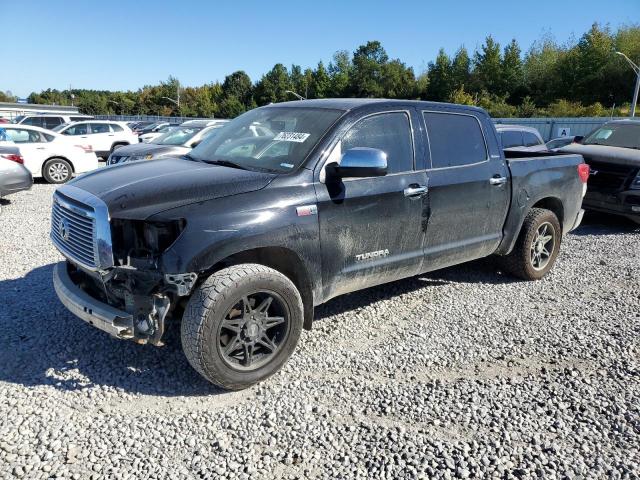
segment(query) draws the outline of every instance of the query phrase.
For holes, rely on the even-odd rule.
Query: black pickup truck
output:
[[[602,212],[627,217],[640,225],[640,120],[632,119],[623,119],[608,122],[585,137],[578,143],[573,143],[559,150],[563,153],[581,154],[590,168],[590,174],[587,193],[583,202],[584,209]]]
[[[73,314],[116,337],[160,345],[168,321],[180,321],[183,349],[191,365],[208,380],[227,389],[244,389],[276,372],[293,352],[303,328],[311,329],[315,306],[343,294],[494,254],[508,272],[525,279],[540,279],[553,267],[563,236],[580,224],[588,168],[579,155],[509,153],[517,158],[504,158],[492,123],[485,110],[464,106],[414,101],[339,99],[290,102],[255,109],[237,118],[183,157],[112,166],[81,176],[54,192],[51,239],[67,260],[54,268],[54,285],[59,298]]]

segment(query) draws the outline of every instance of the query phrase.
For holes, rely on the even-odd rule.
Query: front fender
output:
[[[321,276],[319,226],[317,214],[298,216],[297,207],[316,204],[315,191],[310,183],[301,185],[272,185],[262,190],[208,201],[165,212],[152,220],[184,218],[187,224],[181,235],[163,255],[161,261],[162,270],[166,273],[204,272],[233,255],[258,248],[273,247],[283,248],[294,252],[304,264],[314,293],[319,286],[315,283]]]

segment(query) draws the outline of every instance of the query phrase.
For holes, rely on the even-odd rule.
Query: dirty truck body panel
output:
[[[56,194],[74,204],[74,189],[84,190],[107,208],[111,239],[93,249],[81,231],[75,239],[73,225],[97,225],[99,220],[77,221],[73,213],[52,216],[52,239],[68,259],[67,265],[58,267],[62,294],[75,286],[87,294],[62,301],[67,305],[77,298],[93,297],[96,302],[121,310],[126,333],[115,335],[159,344],[165,314],[179,311],[197,284],[222,267],[244,262],[262,263],[286,274],[300,291],[305,307],[305,325],[309,327],[314,306],[338,295],[494,254],[510,253],[527,213],[538,203],[556,207],[564,234],[577,224],[583,188],[576,171],[582,160],[579,155],[544,155],[520,154],[520,158],[505,158],[488,115],[479,108],[426,102],[352,99],[294,102],[268,106],[252,112],[284,112],[307,108],[311,112],[332,111],[325,129],[314,137],[308,132],[291,131],[284,121],[271,123],[276,148],[303,148],[311,137],[314,143],[296,165],[280,161],[270,170],[176,158],[111,166],[72,181],[69,188],[61,187]],[[345,151],[375,148],[384,152],[387,160],[386,174],[337,179],[332,172]],[[74,251],[96,253],[98,248],[112,255],[112,264],[101,265],[97,254],[94,266],[76,260]],[[220,141],[242,116],[223,127],[213,141],[206,141],[191,152],[195,157],[212,142]],[[64,250],[65,227],[71,226],[71,247]]]

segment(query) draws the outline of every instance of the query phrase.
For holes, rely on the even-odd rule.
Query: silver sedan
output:
[[[33,179],[31,174],[28,169],[24,167],[22,157],[18,148],[9,146],[0,146],[0,198],[19,191],[30,189],[33,183]]]

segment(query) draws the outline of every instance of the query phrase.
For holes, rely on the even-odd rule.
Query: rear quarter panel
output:
[[[527,214],[534,205],[542,200],[550,198],[559,200],[562,205],[563,213],[560,221],[564,234],[572,227],[581,207],[583,191],[583,184],[578,175],[577,166],[584,162],[581,155],[545,155],[541,156],[512,159],[506,159],[511,175],[512,188],[511,205],[506,220],[504,230],[504,237],[496,253],[505,254],[511,251],[516,241],[522,225]]]

